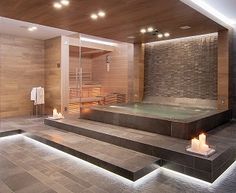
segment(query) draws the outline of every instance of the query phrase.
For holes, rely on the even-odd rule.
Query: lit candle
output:
[[[199,135],[200,148],[206,144],[206,135],[203,133]]]
[[[206,144],[205,144],[201,146],[201,152],[205,152],[209,151],[209,146]]]
[[[191,140],[191,149],[194,151],[199,151],[199,145],[200,143],[198,139],[195,138]]]
[[[56,118],[58,117],[58,113],[56,108],[54,108],[53,111],[53,117]]]
[[[62,114],[60,113],[59,112],[58,116],[60,119],[64,118]]]

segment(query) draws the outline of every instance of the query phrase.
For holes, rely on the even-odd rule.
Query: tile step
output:
[[[17,130],[12,130],[6,131],[8,130],[4,131],[1,131],[0,133],[0,137],[4,137],[18,134],[21,134],[23,132],[19,129],[15,129]]]
[[[235,159],[232,147],[227,144],[223,144],[209,137],[208,140],[209,143],[217,146],[217,150],[215,154],[208,158],[203,156],[193,155],[185,150],[186,146],[189,145],[189,141],[184,140],[158,134],[113,125],[82,119],[66,119],[54,121],[45,118],[44,122],[45,124],[65,131],[74,133],[108,143],[125,148],[148,155],[160,158],[161,160],[161,166],[210,182],[214,181],[232,164]]]
[[[93,139],[83,136],[68,132],[63,132],[53,129],[38,132],[30,130],[23,131],[23,135],[55,148],[79,158],[86,161],[119,175],[132,181],[135,181],[153,171],[158,168],[161,161],[161,159],[128,149],[120,147]]]

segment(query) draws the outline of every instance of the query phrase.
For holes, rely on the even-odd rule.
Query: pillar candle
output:
[[[53,110],[53,116],[55,119],[58,115],[57,109],[55,107]]]
[[[199,135],[200,147],[206,144],[206,135],[202,133],[202,134]]]
[[[63,117],[64,116],[60,113],[59,112],[58,117],[62,119]]]
[[[209,146],[206,144],[205,144],[201,146],[201,152],[205,152],[209,151]]]
[[[199,151],[199,145],[200,143],[198,139],[195,138],[191,140],[191,149],[194,151]]]

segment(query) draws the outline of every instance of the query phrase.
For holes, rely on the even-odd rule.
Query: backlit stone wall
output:
[[[145,49],[144,85],[144,96],[174,97],[179,98],[195,98],[213,100],[217,100],[217,34],[207,34],[209,35],[198,36],[165,41],[162,41],[146,44]]]

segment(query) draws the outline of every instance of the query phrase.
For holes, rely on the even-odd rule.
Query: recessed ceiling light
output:
[[[70,4],[69,0],[61,0],[60,3],[65,6],[68,6]]]
[[[169,37],[170,35],[171,34],[167,32],[165,33],[164,34],[165,37]]]
[[[34,27],[28,27],[28,31],[32,31],[30,32],[37,30],[37,27],[33,26]]]
[[[152,27],[148,27],[147,30],[148,32],[152,32],[154,29]]]
[[[144,34],[145,32],[146,34],[146,29],[142,28],[144,29],[141,29],[140,32]]]
[[[156,36],[158,36],[158,38],[162,38],[163,36],[164,35],[160,33]]]
[[[99,17],[98,16],[97,14],[91,14],[90,18],[91,16],[91,19],[95,20]]]
[[[63,8],[62,7],[62,4],[61,4],[57,2],[56,2],[53,4],[54,8],[59,9]]]
[[[192,28],[189,26],[182,26],[178,28],[181,28],[179,29],[186,30]]]
[[[98,14],[99,17],[105,17],[106,13],[103,11],[99,11]]]

